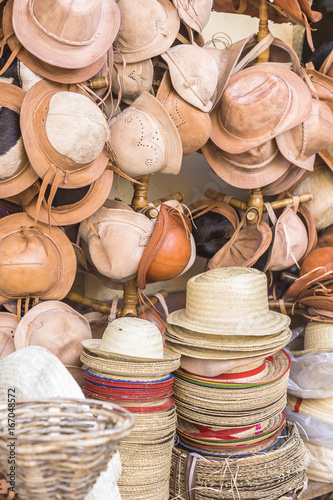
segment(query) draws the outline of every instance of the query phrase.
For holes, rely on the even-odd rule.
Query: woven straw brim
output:
[[[115,1],[101,2],[100,24],[96,33],[96,37],[92,43],[84,45],[67,44],[51,37],[42,30],[37,24],[33,18],[28,7],[28,0],[13,3],[13,26],[15,34],[25,48],[35,56],[49,64],[69,69],[86,67],[102,57],[108,51],[118,32],[120,24],[120,11]]]
[[[251,336],[221,336],[205,334],[189,330],[173,325],[167,323],[167,329],[164,337],[174,343],[180,343],[189,346],[195,346],[220,350],[245,351],[254,351],[254,356],[256,350],[261,350],[266,347],[279,348],[282,342],[288,343],[291,337],[291,330],[288,328],[276,334],[257,337]]]
[[[25,162],[25,166],[17,173],[13,176],[0,180],[0,197],[5,198],[19,194],[31,186],[38,178],[38,176],[29,163],[27,156],[25,154],[21,161]],[[22,89],[14,85],[4,82],[0,82],[0,106],[10,109],[20,115],[22,105],[26,92]]]
[[[153,358],[139,357],[124,355],[117,353],[101,350],[100,347],[101,339],[88,339],[87,341],[83,341],[82,345],[85,351],[89,354],[100,358],[105,360],[128,361],[132,363],[156,363],[168,361],[175,361],[179,360],[179,356],[178,356],[173,352],[168,349],[164,348],[163,353],[163,358]]]
[[[302,490],[306,479],[306,468],[309,463],[304,445],[300,438],[295,425],[289,423],[286,427],[285,436],[278,445],[264,452],[247,457],[222,459],[215,457],[211,458],[197,455],[192,458],[192,467],[195,466],[193,476],[196,482],[188,486],[195,488],[195,498],[206,500],[211,499],[220,499],[222,490],[222,498],[229,500],[237,498],[246,499],[252,499],[275,500],[284,494],[292,490]],[[170,484],[170,492],[172,497],[185,498],[187,486],[185,471],[185,464],[191,453],[179,447],[173,448]]]
[[[47,79],[59,83],[71,84],[83,82],[95,76],[101,69],[105,63],[107,58],[107,53],[103,54],[100,58],[94,61],[88,66],[81,68],[68,68],[66,69],[51,65],[37,58],[22,46],[21,47],[16,57],[27,66],[30,70]],[[4,35],[14,32],[12,20],[13,5],[14,0],[8,0],[3,11],[3,25]],[[14,33],[8,40],[7,42],[12,52],[21,44]]]
[[[126,376],[126,374],[117,374],[107,373],[99,370],[95,368],[90,368],[89,371],[93,374],[97,376],[111,380],[127,381],[132,382],[151,382],[149,381],[155,382],[159,381],[164,377],[169,375],[169,373],[155,376],[138,376],[135,374],[130,376]]]
[[[332,483],[333,456],[333,449],[326,447],[317,445],[308,441],[304,441],[305,448],[309,454],[310,459],[310,463],[307,469],[307,473],[308,479],[317,482]]]
[[[317,418],[325,422],[333,425],[333,397],[328,398],[314,399],[311,398],[307,399],[298,398],[288,393],[288,404],[292,410],[298,413],[309,415]]]

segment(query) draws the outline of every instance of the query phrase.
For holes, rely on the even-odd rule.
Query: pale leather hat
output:
[[[273,63],[261,63],[240,71],[231,77],[225,89],[220,102],[214,109],[211,115],[213,125],[211,140],[219,147],[225,151],[235,154],[242,153],[260,145],[264,142],[301,123],[307,119],[311,111],[312,103],[311,93],[308,87],[298,75],[282,65]]]
[[[276,137],[277,144],[281,152],[291,163],[307,170],[313,170],[315,155],[322,150],[327,148],[333,141],[333,112],[325,101],[313,98],[311,112],[308,118],[303,122],[295,127],[284,132]]]
[[[128,63],[138,62],[159,55],[170,47],[176,38],[180,25],[180,19],[176,9],[169,0],[137,0],[134,2],[131,0],[118,0],[117,4],[120,10],[121,18],[121,23],[119,31],[113,45],[115,53],[121,54]]]
[[[14,336],[14,340],[16,351],[30,345],[37,345],[47,349],[57,356],[64,365],[81,366],[80,358],[81,348],[81,341],[92,338],[90,326],[85,317],[63,302],[50,300],[36,305],[25,314],[18,324]]]
[[[191,45],[179,45],[172,47],[160,56],[167,62],[173,87],[182,98],[194,106],[198,107],[202,111],[209,112],[213,105],[213,97],[216,89],[219,69],[216,60],[204,48],[189,44]]]
[[[18,320],[17,315],[7,312],[0,312],[0,360],[7,356],[15,351],[14,334],[18,324]]]
[[[89,221],[85,220],[80,224],[79,235],[86,244],[82,245],[94,265],[101,274],[115,280],[127,280],[135,277],[143,253],[147,245],[154,228],[154,222],[144,215],[136,212],[123,203],[117,202],[115,208],[110,208],[102,207],[90,217]]]
[[[154,70],[151,58],[149,59],[133,63],[126,63],[124,59],[121,60],[115,59],[112,74],[112,91],[119,96],[125,103],[130,104],[143,92],[150,92],[152,87]]]
[[[144,92],[127,108],[111,120],[110,128],[111,134],[110,144],[114,162],[121,171],[132,177],[141,177],[147,174],[160,173],[177,175],[180,171],[182,159],[182,144],[176,127],[168,113],[160,102],[151,94]]]
[[[15,34],[25,48],[35,56],[49,64],[65,68],[82,68],[89,65],[106,54],[118,31],[120,23],[120,12],[115,0],[22,0],[13,2],[13,25]]]
[[[164,74],[156,96],[156,97],[162,104],[172,119],[178,131],[182,144],[183,152],[183,156],[189,155],[202,147],[208,140],[212,129],[212,125],[210,115],[191,105],[180,96],[172,87],[169,71],[166,71]]]
[[[210,18],[212,5],[212,0],[173,0],[173,4],[174,4],[177,10],[180,17],[186,25],[190,26],[194,30],[200,33],[202,32],[203,28],[207,25]]]

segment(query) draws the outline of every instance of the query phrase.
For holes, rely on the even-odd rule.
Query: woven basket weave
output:
[[[110,403],[100,403],[92,400],[54,399],[49,401],[27,402],[17,402],[15,408],[15,490],[20,498],[39,500],[83,500],[92,488],[100,473],[106,469],[108,462],[123,438],[128,436],[134,424],[133,416],[125,410]],[[6,475],[9,471],[8,459],[9,453],[8,442],[12,439],[8,433],[8,404],[0,404],[0,468]]]

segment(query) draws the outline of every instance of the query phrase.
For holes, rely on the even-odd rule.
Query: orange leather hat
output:
[[[176,277],[184,271],[191,257],[191,242],[190,238],[191,230],[191,223],[187,216],[177,209],[162,203],[155,228],[140,261],[136,283],[140,289],[144,289],[147,283],[152,283],[172,279]]]

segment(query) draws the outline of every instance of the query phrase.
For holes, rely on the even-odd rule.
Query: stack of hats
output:
[[[291,369],[291,378],[288,390],[288,407],[286,408],[288,419],[298,424],[300,434],[309,453],[310,463],[307,472],[309,479],[322,482],[332,482],[333,472],[333,388],[331,383],[333,371],[333,324],[319,321],[310,321],[305,328],[304,337],[304,346],[298,337],[291,344],[293,359]]]
[[[179,444],[173,456],[201,454],[209,461],[209,457],[238,457],[241,461],[246,455],[275,453],[284,443],[289,431],[285,429],[285,416],[284,412],[290,366],[290,356],[282,349],[291,338],[290,317],[268,310],[267,281],[265,274],[255,269],[243,267],[231,267],[212,270],[193,277],[187,282],[186,308],[170,313],[167,318],[166,345],[182,355],[181,368],[174,373],[174,395],[179,419],[177,430]],[[175,477],[182,492],[188,488],[201,487],[201,481],[193,482],[180,478],[177,461]],[[302,460],[299,465],[295,487],[301,487],[304,479],[304,451],[301,451]],[[222,477],[216,479],[212,487],[221,486]],[[206,471],[206,484],[215,473]],[[278,488],[284,488],[282,480]]]
[[[122,474],[118,484],[123,499],[127,498],[163,500],[168,499],[171,456],[176,425],[176,413],[174,401],[171,396],[173,377],[170,373],[179,367],[180,356],[172,351],[164,347],[161,333],[154,324],[140,318],[126,317],[114,320],[107,327],[101,340],[86,340],[82,342],[83,350],[80,358],[87,366],[84,389],[86,396],[105,401],[112,401],[133,412],[135,419],[135,425],[131,436],[123,442],[120,451],[122,466]]]

